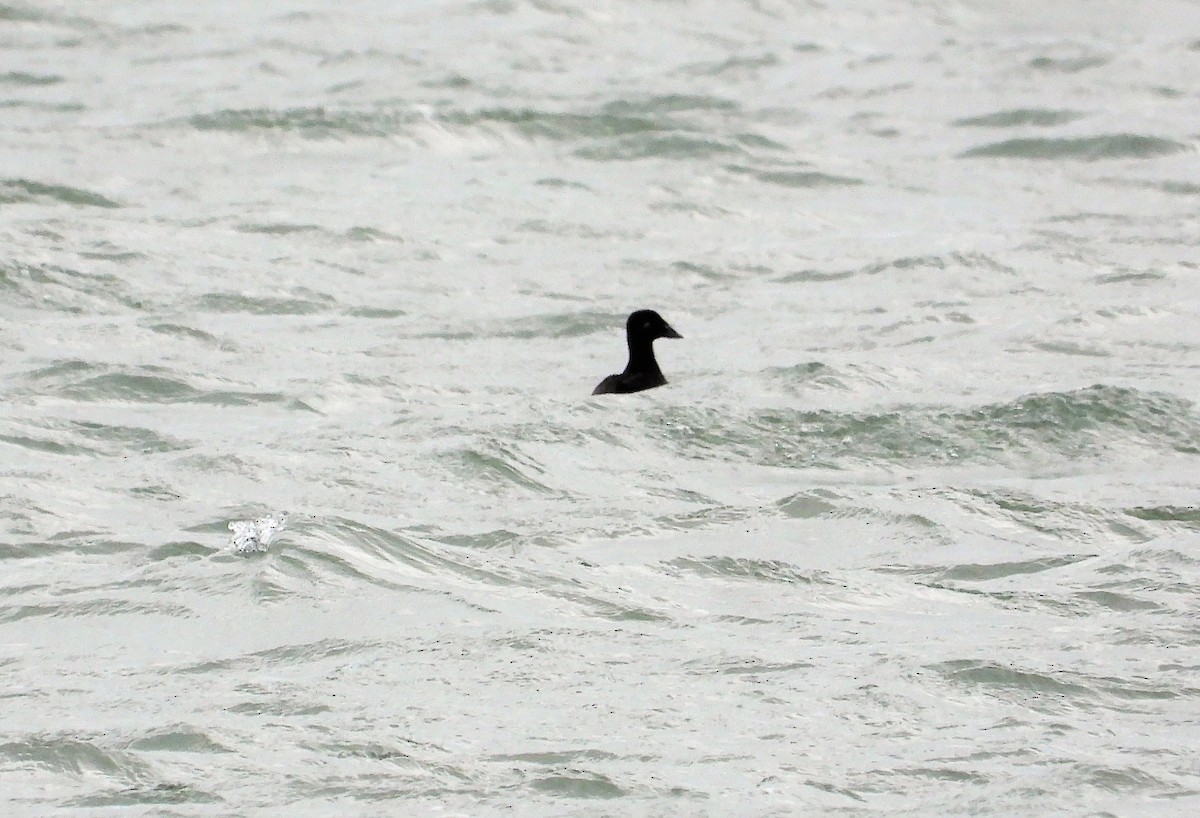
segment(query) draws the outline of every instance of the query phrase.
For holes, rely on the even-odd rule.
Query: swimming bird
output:
[[[654,310],[639,310],[632,313],[627,320],[626,333],[630,359],[623,373],[607,376],[595,389],[592,394],[632,393],[664,385],[667,381],[657,363],[653,349],[653,341],[658,338],[683,338]]]

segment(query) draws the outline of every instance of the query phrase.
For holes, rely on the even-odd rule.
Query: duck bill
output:
[[[672,327],[664,322],[662,333],[660,337],[674,339],[682,339],[683,337]]]

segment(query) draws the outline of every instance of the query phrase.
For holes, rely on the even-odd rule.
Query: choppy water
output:
[[[1193,2],[984,3],[576,2],[27,2],[0,4],[0,469],[0,680],[0,786],[6,815],[458,815],[589,816],[996,815],[1194,816],[1200,808],[1199,285],[1200,20]],[[638,395],[587,397],[596,381],[623,366],[623,316],[653,306],[686,337],[657,344],[670,386]],[[290,518],[266,554],[234,554],[228,524],[285,510]]]

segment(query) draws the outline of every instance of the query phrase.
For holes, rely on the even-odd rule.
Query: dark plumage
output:
[[[628,364],[622,373],[608,376],[596,387],[592,394],[632,393],[660,386],[667,383],[656,361],[653,349],[653,341],[658,338],[683,338],[654,310],[639,310],[632,313],[627,320],[626,331],[629,354]]]

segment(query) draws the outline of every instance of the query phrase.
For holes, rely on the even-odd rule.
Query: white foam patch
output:
[[[232,533],[230,545],[233,550],[239,553],[245,553],[266,552],[278,533],[284,529],[287,519],[287,512],[279,512],[276,516],[268,515],[258,519],[246,521],[231,521],[228,526]]]

